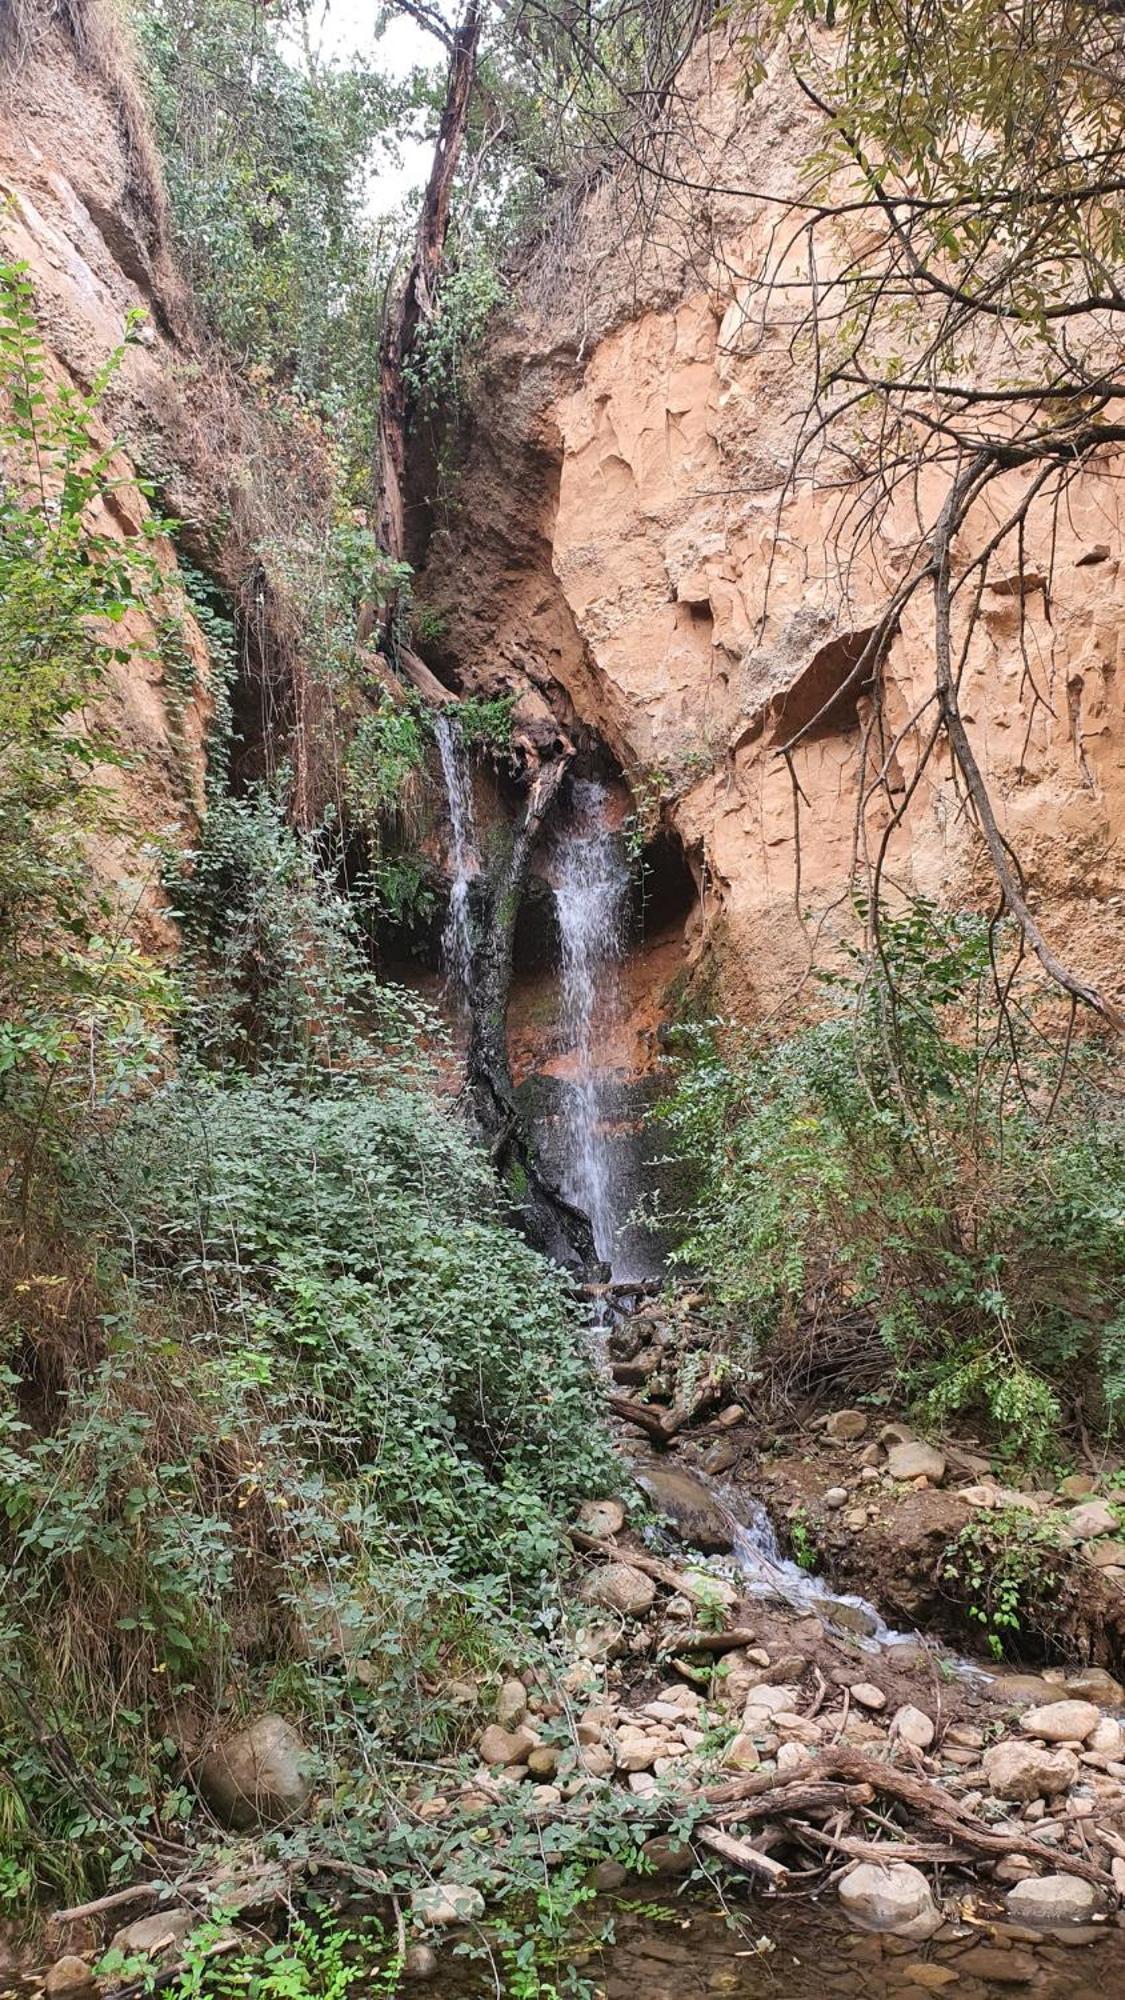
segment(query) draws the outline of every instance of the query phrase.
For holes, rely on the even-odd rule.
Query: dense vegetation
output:
[[[707,1274],[745,1368],[789,1344],[810,1347],[842,1318],[864,1318],[884,1341],[898,1383],[931,1424],[962,1411],[982,1421],[1007,1455],[1042,1457],[1059,1448],[1062,1418],[1082,1409],[1105,1428],[1117,1428],[1125,1408],[1125,1118],[1111,1055],[1098,1046],[1067,1053],[1054,1037],[1051,996],[1012,974],[1009,941],[983,918],[945,913],[922,902],[883,915],[877,951],[853,951],[853,971],[826,980],[827,1018],[765,1047],[727,1023],[698,1032],[665,1115],[693,1163],[706,1162],[704,1185],[681,1256]]]
[[[512,1619],[547,1643],[560,1613],[553,1580],[568,1510],[610,1475],[577,1313],[555,1274],[500,1221],[486,1165],[433,1085],[425,1055],[435,1024],[372,975],[353,908],[269,794],[212,802],[199,847],[173,868],[186,945],[178,984],[138,955],[110,891],[96,892],[88,842],[113,826],[112,790],[90,782],[103,751],[83,723],[111,668],[129,663],[188,613],[168,600],[156,557],[100,530],[116,464],[100,433],[101,381],[85,400],[51,386],[23,274],[0,275],[7,462],[35,476],[9,480],[0,524],[6,731],[0,775],[3,826],[4,1401],[0,1425],[0,1541],[6,1570],[0,1679],[0,1759],[8,1776],[0,1898],[8,1910],[99,1888],[181,1833],[198,1809],[184,1744],[204,1742],[219,1720],[278,1706],[303,1728],[329,1815],[345,1800],[361,1847],[399,1758],[456,1744],[473,1712],[449,1708],[441,1689],[470,1667],[487,1676],[512,1648]]]

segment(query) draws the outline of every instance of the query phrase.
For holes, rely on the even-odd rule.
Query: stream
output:
[[[746,1890],[721,1909],[716,1894],[658,1877],[629,1881],[614,1904],[601,1901],[589,1913],[587,1947],[576,1946],[573,1967],[607,2000],[693,2000],[726,1993],[747,2000],[918,2000],[945,1991],[958,2000],[995,2000],[1016,1990],[1058,2000],[1103,2000],[1125,1992],[1125,1937],[1117,1919],[1070,1933],[1038,1934],[975,1913],[972,1885],[963,1882],[959,1914],[926,1944],[850,1930],[836,1902],[798,1893],[763,1899]],[[562,1114],[548,1133],[566,1196],[589,1215],[598,1256],[618,1285],[653,1274],[635,1269],[630,1218],[638,1193],[631,1157],[620,1144],[622,1083],[612,1066],[612,1025],[620,1003],[619,976],[629,937],[630,873],[624,838],[613,822],[608,786],[598,779],[570,778],[552,837],[552,872],[559,955],[559,1029],[568,1071]],[[705,1477],[695,1465],[691,1476],[707,1486],[734,1524],[732,1566],[749,1596],[773,1601],[845,1632],[856,1649],[876,1655],[917,1642],[918,1635],[891,1631],[875,1606],[856,1594],[839,1593],[783,1555],[769,1513],[751,1493]],[[471,1003],[473,948],[470,884],[479,867],[471,772],[454,723],[440,717],[437,738],[449,816],[451,896],[443,943],[450,996],[461,1009]],[[481,1978],[445,1963],[436,1990],[444,1996],[502,1990],[492,1972]],[[982,1668],[950,1657],[948,1671],[990,1679]],[[546,1983],[531,1989],[542,1999],[569,1989]],[[947,1898],[956,1895],[956,1876],[944,1883]]]

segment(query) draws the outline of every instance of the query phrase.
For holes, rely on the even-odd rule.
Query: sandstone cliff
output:
[[[795,301],[809,275],[788,211],[814,138],[810,115],[781,70],[746,104],[743,54],[719,32],[697,51],[687,71],[665,181],[645,207],[619,182],[596,193],[564,249],[543,253],[516,314],[497,334],[477,401],[453,526],[434,537],[425,587],[450,620],[446,664],[470,683],[531,682],[607,740],[644,803],[659,797],[697,873],[710,964],[724,1002],[761,1018],[795,989],[813,951],[848,926],[853,865],[875,844],[910,781],[926,724],[911,721],[933,683],[932,613],[924,596],[910,607],[888,656],[876,771],[859,756],[871,698],[862,688],[838,694],[918,535],[910,507],[893,506],[864,541],[850,536],[838,487],[809,460],[790,477],[812,359],[794,341]],[[1075,969],[1125,999],[1125,688],[1119,663],[1125,522],[1117,465],[1102,461],[1071,487],[1065,508],[1031,510],[1020,577],[993,567],[964,671],[961,703],[1004,832],[1019,857],[1043,928]],[[888,853],[889,875],[903,887],[945,900],[996,906],[995,883],[946,754],[938,749]],[[996,500],[973,516],[960,559],[967,561],[996,527]],[[778,747],[816,717],[788,767]]]

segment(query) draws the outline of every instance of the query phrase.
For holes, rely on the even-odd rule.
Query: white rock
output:
[[[1096,1727],[1085,1740],[1087,1749],[1113,1760],[1120,1760],[1125,1749],[1125,1730],[1119,1722],[1109,1717],[1101,1717]]]
[[[786,1775],[800,1772],[812,1762],[812,1752],[805,1744],[795,1741],[786,1741],[781,1744],[778,1750],[776,1759],[778,1772]]]
[[[1068,1699],[1031,1708],[1022,1714],[1019,1726],[1024,1733],[1052,1743],[1064,1743],[1085,1742],[1096,1729],[1101,1718],[1097,1706],[1087,1701]]]
[[[795,1686],[783,1684],[776,1685],[764,1684],[751,1689],[746,1699],[746,1713],[753,1711],[759,1715],[769,1715],[794,1712],[798,1698]]]
[[[835,1510],[845,1506],[848,1499],[847,1488],[838,1486],[827,1489],[823,1497],[825,1506],[830,1509]]]
[[[1074,1876],[1061,1873],[1026,1879],[1009,1889],[1005,1897],[1006,1908],[1014,1920],[1031,1925],[1051,1927],[1060,1924],[1088,1922],[1100,1909],[1100,1898],[1092,1884]]]
[[[723,1754],[722,1764],[725,1769],[743,1772],[757,1769],[760,1763],[760,1755],[757,1747],[750,1736],[745,1733],[739,1733],[730,1742]]]
[[[1091,1500],[1070,1510],[1065,1517],[1067,1527],[1082,1541],[1091,1540],[1116,1533],[1118,1526],[1118,1518],[1114,1509],[1102,1500]]]
[[[620,1769],[634,1773],[650,1770],[664,1749],[660,1738],[635,1727],[623,1727],[618,1731],[616,1742],[617,1762]]]
[[[913,1940],[928,1939],[942,1923],[941,1914],[935,1904],[926,1878],[919,1870],[905,1863],[894,1863],[885,1866],[872,1863],[861,1863],[848,1871],[838,1884],[840,1901],[850,1919],[865,1928]]]
[[[923,1752],[932,1746],[935,1736],[935,1724],[928,1714],[913,1705],[907,1704],[897,1710],[891,1722],[891,1733]]]

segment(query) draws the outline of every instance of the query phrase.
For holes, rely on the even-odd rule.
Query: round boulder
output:
[[[942,1919],[924,1875],[911,1865],[903,1863],[885,1865],[861,1863],[849,1870],[841,1879],[838,1894],[848,1919],[864,1928],[912,1940],[928,1939],[940,1926]]]
[[[1077,1877],[1063,1873],[1029,1878],[1015,1884],[1005,1895],[1006,1908],[1014,1920],[1030,1925],[1049,1928],[1060,1925],[1088,1923],[1101,1909],[1100,1897],[1093,1885]]]
[[[935,1736],[935,1725],[930,1716],[914,1705],[906,1704],[896,1711],[891,1724],[891,1734],[921,1751],[926,1751],[932,1746]]]
[[[940,1486],[944,1480],[946,1472],[946,1461],[942,1452],[920,1440],[893,1445],[888,1454],[887,1469],[891,1477],[900,1481],[909,1481],[924,1477],[933,1485]]]
[[[1084,1742],[1096,1729],[1101,1718],[1099,1710],[1093,1703],[1077,1699],[1065,1699],[1056,1702],[1034,1707],[1024,1712],[1020,1719],[1020,1728],[1025,1733],[1051,1743]]]
[[[589,1576],[582,1589],[582,1597],[587,1603],[611,1610],[627,1617],[641,1617],[651,1609],[656,1595],[656,1587],[651,1578],[624,1562],[604,1564]]]
[[[297,1816],[306,1805],[312,1789],[307,1749],[297,1731],[279,1715],[267,1715],[219,1742],[202,1759],[197,1773],[200,1792],[217,1816],[235,1830],[251,1830],[262,1825],[279,1825]]]
[[[93,1995],[96,1991],[96,1980],[93,1970],[85,1960],[74,1954],[67,1954],[58,1959],[48,1970],[44,1982],[44,1991],[49,2000],[79,2000],[79,1996]]]
[[[648,1466],[636,1478],[656,1512],[670,1521],[683,1542],[704,1553],[727,1553],[733,1548],[734,1522],[706,1485],[687,1471],[677,1466]]]
[[[864,1412],[853,1408],[847,1408],[835,1412],[828,1417],[824,1425],[824,1430],[827,1437],[840,1442],[855,1442],[863,1436],[867,1428],[867,1418]]]
[[[987,1750],[982,1760],[983,1770],[992,1794],[1001,1799],[1026,1802],[1038,1798],[1051,1798],[1067,1790],[1078,1774],[1078,1762],[1073,1752],[1062,1749],[1050,1750],[1031,1743],[1006,1740]]]

